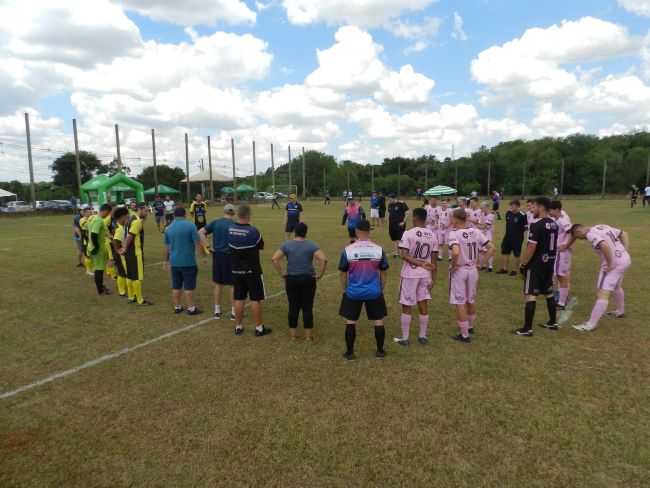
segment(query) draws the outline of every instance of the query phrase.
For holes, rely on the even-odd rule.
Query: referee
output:
[[[527,248],[521,264],[520,271],[525,280],[524,291],[526,304],[525,309],[525,322],[524,327],[514,330],[516,335],[532,337],[532,326],[536,309],[536,300],[539,295],[545,295],[549,316],[549,321],[539,325],[545,329],[558,330],[556,319],[556,303],[553,293],[553,280],[557,249],[558,225],[548,214],[550,207],[550,199],[546,197],[540,197],[532,201],[531,211],[536,221],[530,225]]]

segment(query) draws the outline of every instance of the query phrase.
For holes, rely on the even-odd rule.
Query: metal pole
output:
[[[275,195],[275,175],[274,156],[274,151],[273,144],[271,144],[271,155],[272,175],[272,191],[274,197]]]
[[[306,148],[302,147],[302,183],[303,187],[302,190],[302,195],[303,199],[306,198],[306,170],[305,153],[305,149]]]
[[[604,162],[603,170],[603,174],[602,191],[601,198],[604,199],[605,195],[606,185],[607,165],[607,157]]]
[[[203,181],[201,183],[201,191],[202,197],[205,197],[205,185]],[[200,163],[200,167],[202,174],[204,171],[204,162],[203,158],[201,158]]]
[[[185,133],[185,148],[186,170],[186,177],[187,179],[186,184],[187,194],[188,204],[191,203],[190,200],[190,183],[189,162],[189,158],[188,139],[188,135],[189,134]]]
[[[253,174],[254,182],[254,186],[256,191],[259,191],[257,187],[257,178],[256,159],[256,144],[254,140],[253,143],[253,162],[254,176]]]
[[[291,194],[292,179],[291,170],[291,161],[292,163],[291,156],[291,148],[292,147],[288,146],[288,174],[289,190]]]
[[[559,195],[563,196],[564,176],[565,167],[565,163],[564,159],[562,160],[561,169],[560,189]]]
[[[81,186],[80,163],[80,159],[78,139],[77,124],[76,119],[73,119],[73,129],[75,149],[76,169],[77,182],[79,193],[79,198],[81,198]]]
[[[525,198],[525,194],[526,174],[526,167],[527,165],[525,160],[524,159],[523,166],[522,185],[522,200],[526,199]]]
[[[350,187],[350,171],[348,167],[347,174],[347,183],[348,195],[351,192]]]
[[[155,135],[155,131],[152,127],[151,131],[152,143],[153,165],[154,181],[155,189],[154,193],[157,194],[159,190],[158,187],[159,187],[157,173],[157,158],[156,154]]]
[[[488,160],[488,169],[487,188],[487,195],[489,196],[491,192],[491,188],[490,190],[491,184],[491,160]]]
[[[213,175],[212,168],[211,147],[211,140],[210,136],[207,136],[208,148],[208,161],[209,165],[210,185],[210,195],[211,201],[214,201],[214,192]]]
[[[235,157],[234,138],[231,138],[231,146],[232,160],[233,180],[234,198],[234,202],[236,202],[238,197],[237,192],[237,184],[235,162]]]
[[[458,166],[456,162],[455,161],[455,145],[452,145],[452,153],[451,157],[455,167],[455,184],[454,188],[458,191]]]
[[[116,147],[117,151],[117,156],[118,172],[122,173],[122,165],[121,154],[120,145],[119,132],[119,128],[118,124],[115,124]]]
[[[30,180],[31,200],[32,205],[35,206],[36,199],[35,192],[35,187],[33,167],[32,151],[31,142],[31,137],[29,119],[29,114],[25,113],[26,136],[27,142],[29,173]]]

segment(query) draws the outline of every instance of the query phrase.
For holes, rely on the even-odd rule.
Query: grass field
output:
[[[458,344],[449,338],[456,332],[453,309],[447,302],[447,267],[440,272],[431,303],[430,344],[401,348],[391,342],[400,329],[396,296],[400,263],[392,259],[388,288],[387,359],[375,360],[372,327],[365,321],[358,326],[356,363],[342,360],[344,326],[337,314],[340,296],[336,267],[347,233],[340,229],[341,201],[328,208],[318,203],[305,203],[305,219],[310,225],[310,238],[318,242],[330,258],[328,276],[318,284],[316,343],[287,341],[286,299],[282,294],[264,303],[265,324],[275,330],[270,337],[254,338],[250,321],[243,337],[234,337],[230,320],[210,321],[191,330],[0,401],[0,486],[215,486],[332,487],[401,486],[624,487],[647,486],[650,479],[649,296],[650,288],[649,209],[628,209],[625,202],[568,201],[564,204],[574,222],[612,224],[630,232],[633,264],[626,279],[627,320],[604,319],[595,331],[583,334],[569,327],[586,319],[594,301],[598,259],[583,241],[578,243],[574,258],[572,295],[578,299],[573,315],[559,332],[536,329],[534,338],[515,337],[509,332],[521,324],[523,313],[522,283],[518,278],[480,274],[477,331],[471,344]],[[162,269],[162,239],[151,218],[147,224],[145,294],[156,306],[137,310],[116,296],[97,298],[91,277],[75,268],[70,216],[0,219],[0,394],[197,322],[197,318],[172,314],[169,279]],[[268,294],[282,292],[282,282],[272,271],[269,259],[283,238],[280,212],[255,206],[253,219],[268,243],[263,258]],[[197,302],[206,312],[213,310],[209,268],[201,268]],[[388,233],[382,229],[373,238],[389,249]],[[495,241],[500,241],[504,223],[498,222]],[[537,319],[547,319],[540,301]]]

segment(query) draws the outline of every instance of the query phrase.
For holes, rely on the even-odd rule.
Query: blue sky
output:
[[[35,0],[29,9],[20,0],[6,0],[0,4],[0,140],[19,146],[24,143],[23,112],[31,113],[34,143],[57,152],[71,149],[71,118],[79,119],[81,146],[108,158],[115,153],[113,123],[122,125],[123,155],[137,172],[151,162],[148,131],[154,127],[160,135],[160,158],[172,164],[183,164],[182,134],[190,133],[192,162],[206,157],[205,136],[213,137],[215,164],[227,167],[230,137],[236,138],[240,175],[251,172],[250,142],[257,140],[261,168],[268,164],[270,142],[283,149],[277,156],[281,163],[288,145],[324,150],[340,157],[371,164],[389,156],[431,153],[444,159],[455,145],[457,155],[504,140],[567,135],[577,131],[604,135],[644,128],[650,119],[650,0],[613,0],[524,2],[508,0],[433,1],[429,0],[271,0],[263,3],[238,0],[189,0],[183,4],[170,0]],[[0,153],[0,180],[27,177],[20,146]],[[50,154],[37,157],[37,179],[48,178]]]

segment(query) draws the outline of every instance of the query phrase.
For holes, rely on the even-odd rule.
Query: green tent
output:
[[[144,187],[139,182],[128,177],[121,173],[118,173],[111,177],[104,174],[98,175],[93,178],[81,186],[81,199],[83,203],[101,205],[110,201],[119,202],[123,200],[126,192],[134,193],[138,202],[144,202]]]
[[[238,186],[237,187],[237,192],[242,194],[247,193],[252,193],[256,191],[256,188],[252,186],[246,184],[242,184]]]
[[[220,190],[221,193],[226,194],[230,194],[234,193],[235,190],[231,187],[225,186],[227,187],[222,187]]]
[[[180,191],[162,184],[158,184],[158,192],[154,186],[144,191],[144,195],[147,197],[151,197],[157,194],[164,195],[179,195]]]
[[[424,192],[424,196],[433,196],[452,195],[457,193],[457,190],[447,186],[436,186]]]

